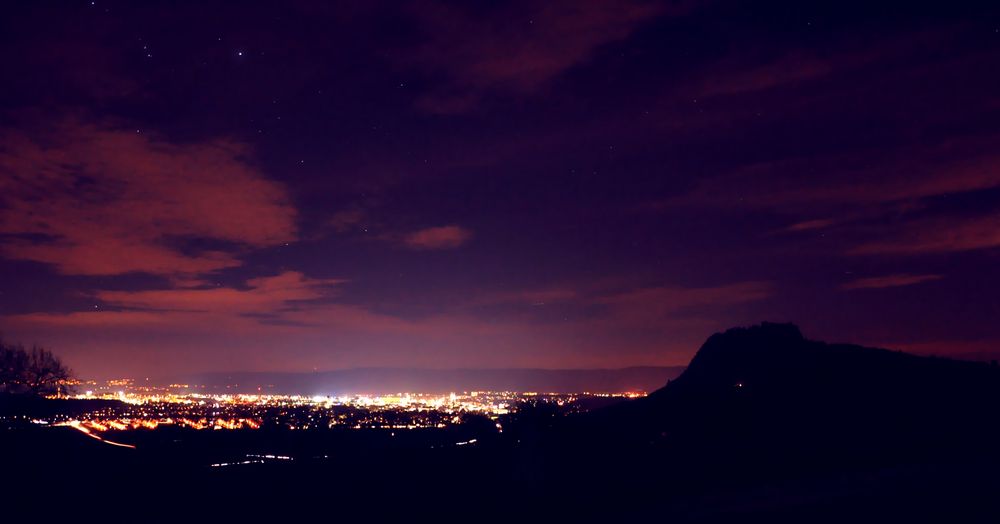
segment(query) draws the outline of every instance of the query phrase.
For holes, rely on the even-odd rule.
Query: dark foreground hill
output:
[[[525,410],[503,420],[505,432],[466,446],[440,446],[441,442],[470,439],[470,435],[412,434],[402,440],[386,435],[363,439],[359,434],[224,432],[158,434],[136,450],[100,449],[102,444],[63,433],[17,434],[4,448],[11,477],[44,483],[50,470],[74,479],[75,491],[36,490],[47,497],[52,493],[89,508],[112,493],[115,507],[157,508],[164,520],[176,520],[198,506],[234,519],[264,520],[269,511],[330,517],[411,518],[453,521],[761,522],[996,522],[1000,512],[1000,409],[1000,371],[991,365],[914,356],[885,350],[809,341],[792,325],[764,324],[711,336],[682,375],[648,397],[575,417],[559,418],[544,409]],[[302,460],[233,469],[198,467],[191,457],[280,445]]]
[[[800,511],[811,518],[858,519],[860,513],[877,510],[889,516],[918,518],[958,516],[962,511],[985,512],[996,509],[993,496],[981,496],[1000,486],[992,472],[997,464],[1000,435],[1000,369],[987,364],[925,357],[847,344],[831,344],[805,339],[794,324],[764,324],[713,335],[701,348],[682,375],[648,397],[582,416],[554,432],[555,440],[572,441],[570,455],[595,457],[583,469],[570,459],[556,467],[563,473],[589,471],[597,477],[642,478],[645,486],[656,485],[646,502],[668,490],[658,498],[673,509],[693,506],[704,515],[741,513],[778,515]]]
[[[806,339],[795,325],[766,323],[755,327],[733,329],[709,338],[682,375],[644,399],[593,414],[587,420],[596,427],[619,427],[628,429],[617,433],[623,438],[668,442],[683,435],[701,433],[727,439],[746,438],[752,435],[770,435],[767,443],[807,435],[810,443],[826,442],[843,448],[847,443],[872,447],[886,436],[896,446],[903,442],[930,444],[955,439],[968,443],[995,429],[1000,387],[1000,368],[983,363],[915,356],[905,353],[846,344],[830,344]]]

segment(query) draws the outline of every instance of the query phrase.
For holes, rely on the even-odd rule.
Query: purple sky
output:
[[[384,4],[293,1],[270,5],[92,1],[8,5],[0,30],[0,326],[7,339],[47,345],[85,377],[239,370],[320,370],[364,366],[585,368],[684,364],[712,331],[765,320],[798,322],[809,337],[878,345],[924,353],[987,359],[1000,350],[1000,8],[805,2],[573,2]]]

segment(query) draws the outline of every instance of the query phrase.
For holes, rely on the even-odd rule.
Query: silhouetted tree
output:
[[[67,391],[68,383],[72,376],[71,370],[66,366],[50,351],[35,345],[29,350],[20,345],[8,344],[0,340],[0,393],[28,394],[43,395]]]

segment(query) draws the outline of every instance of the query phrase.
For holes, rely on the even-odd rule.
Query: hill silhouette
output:
[[[962,436],[963,441],[974,437],[980,431],[995,428],[990,416],[1000,398],[1000,369],[987,364],[912,355],[895,351],[844,344],[832,344],[806,339],[796,325],[765,323],[753,327],[736,328],[711,336],[694,356],[686,370],[675,380],[641,400],[617,410],[651,428],[710,432],[727,427],[726,434],[762,433],[808,434],[821,441],[836,437],[870,441],[882,433],[895,434],[908,440]]]
[[[711,493],[716,497],[696,507],[712,515],[748,512],[755,514],[785,512],[794,507],[813,518],[820,513],[848,518],[844,511],[887,510],[887,506],[920,494],[923,504],[902,505],[899,511],[932,512],[960,501],[971,509],[988,499],[965,500],[998,481],[985,470],[998,462],[996,443],[1000,437],[1000,370],[988,364],[917,356],[889,350],[808,340],[795,325],[765,323],[712,335],[693,358],[683,374],[649,396],[584,415],[553,432],[552,441],[539,443],[540,449],[571,441],[573,445],[553,468],[569,475],[644,479],[655,489],[640,488],[641,497],[620,491],[611,497],[631,500],[633,507],[657,498],[675,510]],[[590,456],[584,466],[577,462],[580,456]],[[839,511],[824,506],[835,500]]]
[[[406,446],[393,435],[299,431],[176,433],[149,432],[137,450],[112,449],[68,433],[21,433],[7,448],[8,462],[24,461],[21,474],[39,475],[67,464],[90,474],[88,489],[131,475],[170,487],[182,482],[193,491],[213,492],[213,499],[242,501],[249,492],[267,494],[258,503],[281,508],[289,500],[319,500],[333,492],[349,503],[337,508],[345,514],[369,515],[373,508],[407,515],[430,500],[443,500],[462,519],[507,516],[524,520],[724,522],[739,520],[778,522],[943,522],[986,521],[1000,515],[995,496],[1000,490],[1000,409],[1000,370],[989,364],[916,356],[889,350],[808,340],[795,325],[765,323],[711,335],[681,375],[646,397],[579,415],[558,417],[543,406],[523,409],[502,419],[503,431],[481,440],[476,446],[429,446],[435,434],[414,433]],[[218,453],[273,451],[277,447],[303,460],[235,469],[194,466]],[[138,508],[158,484],[123,487],[122,498]],[[72,453],[60,453],[64,440],[72,446]],[[383,493],[392,492],[392,504],[386,506]],[[453,441],[468,440],[470,435],[454,435]],[[91,497],[83,489],[73,496]],[[331,459],[309,460],[316,454]]]

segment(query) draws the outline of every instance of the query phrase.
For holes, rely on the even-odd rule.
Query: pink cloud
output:
[[[378,312],[364,306],[337,302],[341,280],[311,278],[295,271],[249,280],[243,286],[219,288],[211,287],[134,291],[99,291],[96,297],[107,309],[0,316],[0,325],[9,336],[25,337],[56,349],[85,376],[103,376],[111,369],[136,375],[201,370],[306,370],[378,365],[420,366],[429,361],[448,361],[454,366],[486,367],[533,366],[581,367],[684,363],[707,334],[743,320],[723,314],[732,306],[768,297],[771,289],[767,283],[747,282],[704,288],[650,287],[610,293],[550,289],[518,294],[518,300],[551,300],[588,307],[601,306],[597,317],[563,322],[540,322],[520,315],[485,318],[457,309],[419,318],[405,318]]]
[[[334,279],[311,279],[298,272],[288,271],[275,276],[256,278],[247,281],[247,289],[225,288],[149,290],[139,291],[98,291],[96,298],[114,307],[134,309],[170,311],[191,311],[241,313],[272,313],[297,301],[313,300],[329,296],[332,287],[345,281]]]
[[[109,369],[137,374],[172,373],[195,370],[230,369],[302,370],[375,365],[420,365],[429,353],[460,365],[482,365],[480,351],[466,352],[466,348],[511,345],[524,346],[523,333],[515,326],[483,321],[459,314],[443,314],[410,319],[375,312],[364,306],[334,302],[341,279],[312,279],[294,271],[247,281],[245,287],[195,288],[136,291],[100,291],[94,296],[104,304],[99,309],[62,313],[35,313],[0,316],[0,325],[8,335],[24,336],[58,350],[83,376],[105,376]],[[504,352],[496,352],[494,364],[502,366]]]
[[[361,223],[365,220],[366,214],[359,208],[351,208],[337,212],[328,220],[326,224],[337,233],[345,233],[353,230],[359,227]]]
[[[470,302],[472,306],[503,304],[542,305],[563,305],[583,307],[601,306],[604,312],[588,322],[623,322],[627,324],[630,320],[664,320],[673,315],[708,308],[720,309],[726,307],[764,299],[772,295],[773,287],[770,282],[750,281],[706,287],[656,286],[630,287],[616,278],[599,282],[590,282],[583,286],[532,289],[491,294]]]
[[[558,2],[498,4],[491,15],[474,14],[461,4],[422,4],[417,16],[426,29],[427,40],[417,51],[416,66],[445,76],[450,82],[450,87],[429,93],[418,101],[418,107],[429,112],[448,113],[462,112],[473,108],[485,94],[492,92],[523,94],[533,92],[571,68],[587,61],[597,47],[627,38],[639,25],[655,16],[669,12],[686,12],[690,5],[676,2],[670,9],[660,3],[636,1],[615,2],[597,1],[556,1]]]
[[[698,84],[693,91],[699,97],[708,97],[722,95],[731,95],[764,90],[819,78],[830,74],[836,66],[831,61],[801,53],[793,52],[751,69],[741,69],[741,65],[747,62],[746,56],[733,57],[723,63],[715,64],[705,76],[712,80],[705,80]]]
[[[695,82],[691,91],[692,95],[702,97],[738,95],[791,86],[841,75],[904,56],[923,53],[928,46],[943,45],[958,29],[954,27],[941,27],[935,30],[891,37],[876,43],[855,39],[847,39],[836,46],[821,53],[805,49],[787,49],[775,56],[764,56],[765,51],[751,46],[736,50],[724,59],[709,65],[702,74],[704,79]]]
[[[737,206],[747,208],[782,208],[788,210],[815,211],[819,206],[870,205],[911,201],[942,195],[975,191],[1000,187],[1000,157],[992,152],[1000,137],[988,137],[959,143],[949,142],[922,148],[905,148],[871,158],[872,151],[861,151],[824,157],[792,158],[749,165],[716,177],[705,179],[689,194],[660,206]]]
[[[781,232],[802,232],[832,227],[857,229],[862,234],[878,234],[878,238],[844,250],[850,255],[905,255],[967,251],[1000,246],[1000,213],[969,218],[950,211],[941,211],[935,218],[921,218],[915,211],[935,212],[933,199],[1000,188],[1000,157],[994,151],[1000,136],[978,138],[943,142],[929,147],[905,147],[870,159],[871,151],[860,151],[821,158],[795,158],[757,164],[702,181],[692,193],[653,205],[658,210],[697,207],[731,207],[774,211],[790,215],[838,214],[839,220],[814,219],[802,220],[784,228]]]
[[[626,354],[633,362],[656,362],[662,365],[684,365],[708,334],[733,326],[759,321],[759,308],[750,313],[740,312],[740,306],[765,300],[773,295],[773,286],[769,282],[748,281],[703,287],[655,286],[610,290],[604,285],[598,284],[575,294],[576,299],[563,295],[562,307],[576,305],[583,315],[560,322],[535,322],[532,333],[536,338],[535,346],[557,353],[571,351],[577,359],[597,365],[616,366]]]
[[[930,281],[942,279],[942,275],[930,274],[895,274],[885,276],[864,278],[858,279],[844,284],[842,288],[847,290],[860,289],[879,289],[884,288],[908,286]]]
[[[403,243],[409,247],[414,249],[427,250],[450,249],[456,248],[464,244],[472,238],[472,232],[468,229],[455,225],[447,225],[449,226],[432,227],[423,229],[407,234],[403,238]]]
[[[599,297],[593,302],[610,308],[611,318],[618,322],[629,323],[654,324],[667,319],[673,314],[706,308],[721,308],[764,299],[772,295],[772,285],[767,282],[749,281],[712,287],[691,288],[664,286],[643,288]]]
[[[479,298],[472,305],[514,304],[520,304],[537,305],[553,303],[562,303],[571,302],[581,298],[580,292],[574,289],[568,288],[547,288],[543,289],[503,292],[489,295]]]
[[[808,231],[826,228],[834,225],[837,221],[830,219],[812,219],[798,222],[790,225],[783,229],[787,232],[795,232]]]
[[[987,340],[936,340],[918,342],[904,341],[873,342],[871,345],[917,354],[939,356],[964,360],[993,360],[1000,359],[1000,340]]]
[[[55,126],[48,133],[31,135],[9,131],[0,134],[0,195],[4,207],[0,213],[0,232],[16,237],[0,246],[3,256],[48,263],[64,274],[109,275],[136,272],[170,275],[203,273],[241,264],[234,254],[220,251],[184,252],[176,247],[176,239],[205,238],[230,242],[245,248],[262,248],[296,240],[296,213],[283,186],[267,179],[253,164],[246,146],[228,139],[178,144],[140,130],[68,121]]]
[[[289,271],[276,275],[250,279],[241,287],[182,288],[134,291],[97,291],[93,297],[112,310],[90,310],[67,313],[34,313],[4,317],[11,324],[69,328],[145,326],[182,334],[217,332],[223,328],[232,330],[233,336],[259,331],[297,333],[303,330],[324,332],[331,330],[372,333],[401,333],[434,337],[449,330],[470,332],[479,330],[477,322],[444,316],[426,318],[416,321],[373,312],[363,306],[335,303],[337,288],[345,280],[310,278],[299,272]],[[491,333],[494,327],[485,325]]]
[[[931,219],[911,222],[885,234],[883,239],[862,244],[851,250],[850,254],[861,255],[907,255],[927,253],[940,253],[964,251],[1000,247],[1000,213],[971,218]]]

